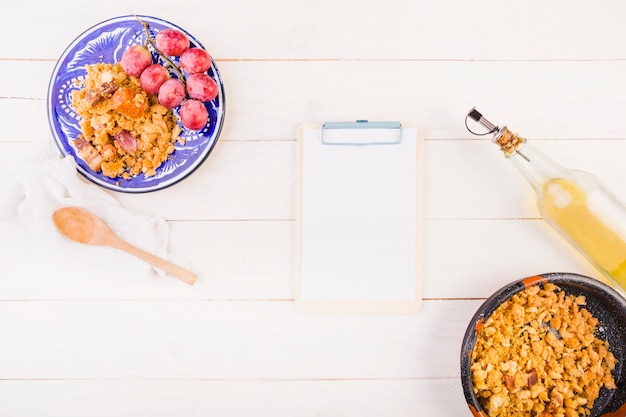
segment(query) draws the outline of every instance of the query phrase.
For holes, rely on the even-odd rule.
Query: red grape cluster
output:
[[[190,130],[200,130],[208,123],[208,113],[204,103],[213,100],[218,94],[218,87],[214,79],[206,73],[211,65],[211,57],[204,49],[197,47],[190,47],[189,38],[181,31],[174,29],[164,29],[159,32],[153,40],[149,35],[146,45],[133,45],[124,52],[120,62],[123,69],[128,75],[138,77],[142,88],[146,93],[157,96],[160,104],[171,109],[180,106],[179,113],[182,124]],[[172,77],[167,67],[159,63],[154,62],[148,44],[152,45],[167,64],[179,77]],[[171,57],[178,57],[179,65],[175,64]]]

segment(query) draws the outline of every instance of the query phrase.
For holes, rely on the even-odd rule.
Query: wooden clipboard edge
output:
[[[319,123],[307,123],[299,126],[297,130],[296,163],[296,192],[295,194],[296,210],[294,256],[294,276],[295,280],[294,291],[295,305],[297,310],[304,312],[304,310],[299,310],[302,305],[301,292],[301,277],[302,255],[302,224],[301,220],[302,210],[302,178],[303,138],[305,130],[316,129],[321,129],[322,125]]]
[[[417,166],[416,175],[416,220],[416,240],[416,290],[415,299],[411,300],[316,300],[301,298],[301,266],[302,244],[301,240],[302,232],[301,216],[302,212],[302,165],[303,137],[306,130],[315,130],[323,128],[321,123],[306,123],[300,125],[297,130],[296,165],[296,191],[295,195],[296,209],[295,241],[294,246],[294,276],[295,280],[294,289],[294,305],[296,310],[302,313],[321,314],[404,314],[415,313],[422,309],[423,300],[424,221],[424,132],[423,128],[416,124],[402,123],[402,127],[417,129],[416,162]]]
[[[374,300],[370,301],[366,300],[313,300],[295,299],[295,308],[298,312],[310,314],[351,314],[355,315],[374,314],[408,314],[415,313],[421,310],[422,304],[421,299],[409,300]]]

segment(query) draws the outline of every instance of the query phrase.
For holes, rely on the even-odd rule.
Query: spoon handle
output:
[[[168,261],[136,247],[125,241],[121,241],[115,246],[145,261],[169,275],[170,275],[190,285],[194,284],[197,276],[192,272]]]

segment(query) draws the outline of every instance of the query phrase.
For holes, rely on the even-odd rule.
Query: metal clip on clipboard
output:
[[[370,122],[366,120],[358,120],[354,122],[327,122],[322,125],[321,132],[321,142],[326,145],[353,145],[357,146],[372,145],[391,145],[400,143],[402,136],[402,126],[400,122],[393,121],[385,122]]]

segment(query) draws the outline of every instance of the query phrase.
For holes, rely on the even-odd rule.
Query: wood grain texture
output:
[[[507,2],[486,0],[476,2],[392,0],[380,3],[351,0],[264,1],[226,0],[211,1],[119,0],[79,3],[63,0],[52,3],[27,0],[14,3],[1,17],[5,32],[19,36],[19,41],[0,42],[0,168],[50,136],[46,113],[47,89],[57,58],[76,36],[101,20],[132,13],[157,16],[183,26],[206,46],[216,60],[227,91],[226,121],[216,148],[196,173],[175,186],[153,194],[131,195],[109,192],[125,207],[165,218],[170,228],[170,253],[188,261],[198,279],[193,288],[164,277],[142,280],[107,266],[107,251],[97,267],[12,220],[0,223],[0,416],[290,416],[333,417],[360,416],[470,415],[461,391],[459,365],[460,341],[475,310],[491,293],[515,279],[546,272],[567,271],[600,277],[597,271],[539,218],[531,188],[489,140],[467,133],[463,118],[474,105],[490,120],[521,134],[562,165],[594,172],[620,199],[626,200],[623,158],[626,149],[626,56],[624,51],[626,2],[610,0],[592,4],[579,0]],[[424,307],[416,315],[322,316],[300,314],[294,310],[295,142],[298,125],[307,122],[363,120],[398,120],[421,124],[425,132]]]
[[[288,416],[319,417],[376,417],[382,415],[405,417],[427,414],[434,415],[464,415],[468,412],[459,384],[455,379],[377,380],[332,380],[232,381],[203,379],[189,380],[172,379],[75,380],[32,380],[0,381],[0,398],[7,413],[27,417],[38,417],[44,414],[49,417],[78,417],[88,415],[96,417],[149,415],[154,417],[218,415],[228,417],[236,417],[253,414],[260,417]],[[416,399],[417,393],[423,393],[423,398]]]
[[[53,301],[6,301],[0,304],[0,331],[14,336],[3,341],[1,363],[3,379],[122,379],[126,378],[187,379],[312,379],[451,378],[459,375],[460,342],[467,324],[481,301],[426,300],[419,314],[408,315],[350,316],[303,315],[296,312],[289,301],[148,300],[139,302],[132,300],[57,300]],[[28,358],[28,362],[15,360],[16,356]],[[422,355],[430,360],[418,360]]]
[[[547,4],[540,0],[530,0],[523,3],[484,0],[474,3],[445,0],[436,2],[422,1],[391,0],[383,3],[364,3],[357,0],[307,0],[296,3],[285,0],[271,0],[263,2],[246,2],[187,0],[184,5],[174,6],[166,2],[112,0],[97,4],[77,4],[69,0],[61,0],[52,5],[40,6],[34,1],[18,2],[2,21],[8,28],[24,33],[24,28],[55,34],[27,43],[3,43],[0,56],[15,59],[35,58],[54,60],[77,35],[102,20],[131,13],[153,15],[180,24],[202,41],[218,58],[235,59],[281,59],[285,60],[312,59],[408,59],[563,60],[604,60],[623,59],[622,42],[626,34],[622,20],[625,5],[618,0],[603,1],[592,6],[582,1],[557,0]],[[28,22],[11,16],[30,16]]]

